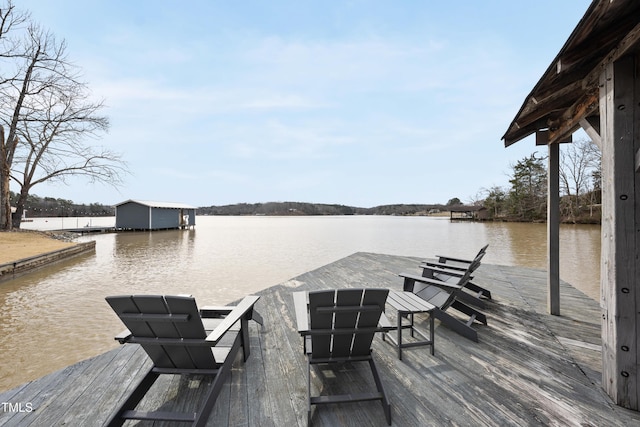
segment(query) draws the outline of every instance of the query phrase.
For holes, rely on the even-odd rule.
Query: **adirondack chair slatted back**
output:
[[[309,292],[309,310],[311,331],[325,330],[327,333],[312,333],[311,340],[312,358],[342,358],[369,355],[372,341],[382,312],[385,304],[388,293],[388,289],[340,289]]]
[[[490,244],[487,244],[481,248],[474,259],[474,262],[476,262],[479,264],[481,260],[484,256],[489,245]],[[438,262],[442,263],[446,263],[448,258],[444,257],[438,257]]]
[[[470,279],[471,273],[471,269],[467,269],[457,282],[456,285],[460,287],[459,289],[452,289],[449,291],[445,292],[439,287],[434,285],[415,282],[412,289],[409,289],[410,291],[444,311],[454,303],[458,294],[459,294]]]
[[[467,270],[471,273],[472,273],[480,267],[482,258],[484,257],[485,253],[486,252],[481,252],[476,255],[476,256],[469,264],[467,268]]]
[[[482,262],[480,262],[484,255],[484,253],[480,254],[479,253],[470,264],[468,268],[468,270],[471,274],[472,273],[480,267],[481,263]]]
[[[194,297],[150,295],[108,297],[107,301],[134,337],[139,338],[192,339],[203,340],[207,337]],[[206,346],[190,346],[182,344],[174,345],[160,342],[156,344],[143,343],[142,346],[153,361],[156,367],[163,368],[202,369],[210,369],[218,367],[211,348]]]
[[[479,251],[477,255],[477,257],[479,257],[478,261],[482,259],[482,258],[486,253],[487,247],[488,249],[489,244],[484,245]]]

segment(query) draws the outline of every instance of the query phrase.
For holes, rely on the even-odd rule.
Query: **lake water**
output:
[[[166,294],[193,294],[200,304],[224,304],[360,251],[431,258],[436,254],[472,257],[485,242],[491,244],[482,262],[546,269],[546,224],[454,222],[445,217],[341,216],[329,217],[198,217],[194,230],[116,233],[82,236],[79,241],[96,240],[96,251],[0,284],[0,352],[3,364],[0,368],[0,392],[118,346],[112,336],[125,329],[103,299],[108,295],[139,293]],[[561,278],[595,299],[599,299],[600,226],[561,226]],[[114,218],[49,218],[23,224],[26,229],[56,229],[64,227],[113,226]]]

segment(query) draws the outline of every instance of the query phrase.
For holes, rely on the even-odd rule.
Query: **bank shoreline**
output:
[[[22,231],[18,232],[0,232],[0,242],[3,248],[0,259],[5,262],[0,263],[0,283],[23,275],[64,260],[95,250],[95,241],[83,242],[77,242],[63,241],[48,233],[28,231],[28,232]]]

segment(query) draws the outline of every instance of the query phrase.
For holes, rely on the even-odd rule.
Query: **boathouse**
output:
[[[195,223],[196,207],[184,204],[167,202],[160,202],[133,200],[127,200],[116,205],[116,229],[123,230],[157,230],[174,229],[194,227]]]
[[[559,270],[559,143],[571,143],[573,133],[580,128],[600,147],[602,154],[601,302],[602,342],[602,386],[618,405],[638,411],[640,407],[640,253],[640,3],[636,0],[594,0],[555,58],[525,100],[503,137],[506,147],[535,134],[536,145],[548,146],[548,309],[551,314],[560,315]]]
[[[477,221],[486,220],[488,217],[487,213],[488,213],[487,209],[483,206],[475,205],[458,205],[450,207],[450,220],[472,220]]]

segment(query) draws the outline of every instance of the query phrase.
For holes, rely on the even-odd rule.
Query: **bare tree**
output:
[[[4,166],[9,168],[10,178],[20,185],[20,189],[13,224],[9,221],[2,224],[2,228],[19,227],[25,201],[32,187],[45,181],[64,180],[71,175],[85,176],[94,181],[98,181],[117,186],[123,173],[127,173],[126,165],[118,155],[107,150],[86,144],[86,138],[94,138],[108,129],[108,118],[98,115],[104,103],[90,100],[88,86],[80,80],[78,69],[66,59],[66,42],[58,42],[51,33],[31,23],[27,28],[22,39],[22,54],[13,58],[14,67],[17,71],[16,76],[0,86],[0,124],[8,130],[3,152]],[[2,201],[9,200],[8,184],[2,191]]]
[[[20,185],[20,191],[16,203],[16,213],[13,219],[13,227],[19,228],[21,215],[24,211],[24,205],[33,186],[47,181],[58,180],[64,182],[70,176],[83,176],[93,183],[97,181],[117,186],[121,181],[121,177],[126,171],[126,165],[117,154],[101,147],[87,145],[83,142],[88,138],[96,137],[99,133],[108,130],[108,118],[99,115],[102,104],[89,101],[82,85],[77,85],[60,94],[49,93],[38,98],[41,108],[22,121],[18,127],[19,138],[23,142],[16,151],[12,173],[12,179]]]
[[[12,34],[21,30],[21,26],[28,21],[30,15],[17,11],[10,0],[4,5],[0,6],[0,88],[11,84],[18,79],[20,72],[13,67],[13,60],[22,56],[21,45]],[[15,132],[9,129],[6,135],[3,123],[0,123],[0,229],[7,229],[11,227],[11,206],[9,197],[10,187],[10,170],[14,152],[18,143]],[[0,93],[1,97],[5,93]]]
[[[581,196],[586,194],[593,190],[591,187],[593,173],[597,170],[601,155],[597,146],[590,140],[582,139],[567,145],[561,150],[560,165],[560,175],[561,185],[568,201],[565,214],[573,219],[579,213]]]

